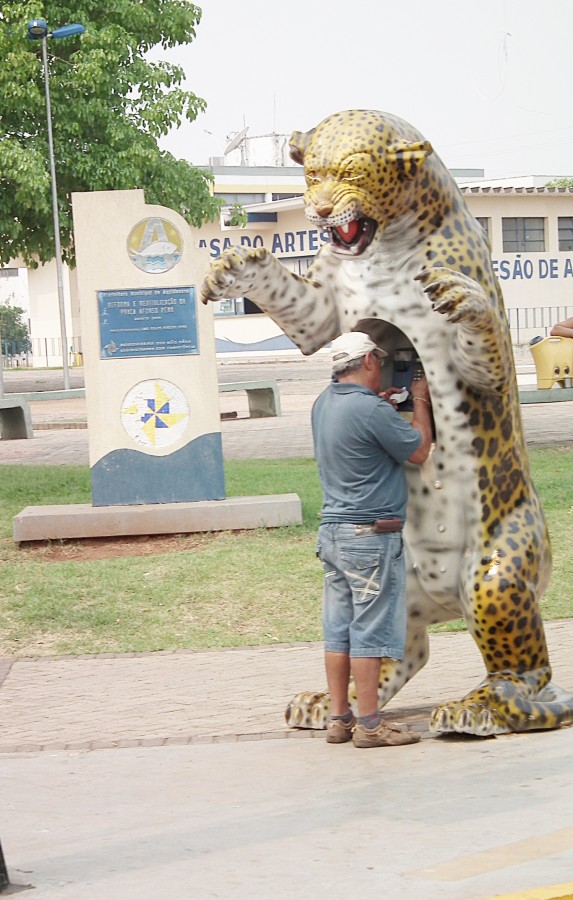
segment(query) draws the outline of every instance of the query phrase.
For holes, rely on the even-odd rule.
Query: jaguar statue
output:
[[[511,342],[501,292],[492,268],[488,242],[482,227],[469,212],[458,186],[428,141],[410,124],[391,114],[368,110],[350,110],[331,115],[307,133],[294,132],[290,141],[291,157],[304,166],[307,188],[304,197],[307,219],[330,235],[304,277],[293,273],[264,248],[231,247],[212,263],[202,286],[202,301],[247,295],[284,330],[305,355],[312,354],[346,330],[364,330],[391,352],[407,349],[420,360],[429,382],[436,436],[431,456],[423,468],[408,465],[409,503],[404,539],[407,559],[408,630],[406,651],[402,661],[383,660],[379,692],[381,708],[421,669],[429,655],[428,625],[462,617],[483,656],[486,678],[466,696],[441,704],[431,712],[430,729],[436,733],[456,732],[481,736],[559,727],[573,723],[573,697],[553,684],[539,602],[552,572],[550,544],[542,509],[532,482],[524,439]],[[324,729],[330,706],[327,692],[298,693],[286,711],[289,726]]]

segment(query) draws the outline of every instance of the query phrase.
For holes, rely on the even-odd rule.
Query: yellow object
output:
[[[534,360],[537,374],[537,389],[544,389],[552,388],[557,383],[562,387],[571,386],[571,382],[565,380],[573,378],[573,338],[551,336],[529,346]]]
[[[573,900],[573,884],[572,882],[549,887],[532,889],[504,895],[497,895],[487,900]]]

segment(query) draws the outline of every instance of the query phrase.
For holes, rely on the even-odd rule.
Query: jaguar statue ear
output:
[[[296,162],[302,165],[304,164],[304,155],[315,129],[304,133],[296,131],[292,133],[289,145],[291,158]]]
[[[433,151],[431,144],[427,141],[410,142],[405,140],[396,142],[388,147],[386,151],[386,157],[391,161],[396,163],[399,170],[407,177],[414,177],[419,169],[424,163],[426,159]]]

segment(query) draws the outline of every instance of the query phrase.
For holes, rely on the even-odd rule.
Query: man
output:
[[[349,332],[332,341],[333,381],[317,399],[312,410],[313,439],[323,494],[317,553],[324,567],[323,619],[326,675],[332,704],[327,730],[328,743],[342,743],[353,740],[356,747],[392,746],[417,742],[420,736],[383,720],[378,709],[378,685],[382,658],[401,659],[405,650],[406,627],[405,566],[401,533],[406,514],[407,488],[403,463],[423,464],[429,453],[432,438],[431,411],[426,377],[412,383],[414,413],[411,425],[398,413],[388,398],[401,389],[393,387],[381,392],[383,358],[388,354],[362,332]],[[354,675],[358,708],[357,722],[348,704],[349,674]]]

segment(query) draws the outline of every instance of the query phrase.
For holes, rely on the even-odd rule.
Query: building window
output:
[[[230,299],[225,299],[217,301],[213,304],[214,314],[216,316],[227,316],[244,315],[243,298],[242,298]]]
[[[247,297],[243,297],[244,314],[247,315],[258,314],[262,314],[263,312],[256,304]]]
[[[488,238],[490,237],[490,217],[476,217],[476,221],[480,224],[483,230]]]
[[[247,297],[241,297],[232,299],[225,299],[215,302],[214,307],[214,316],[241,316],[246,315],[261,314],[262,310],[252,301]]]
[[[295,193],[272,193],[272,200],[275,201],[297,198],[303,196],[303,189],[302,189]]]
[[[11,268],[8,267],[0,269],[0,278],[11,278],[18,277],[18,268]]]
[[[566,217],[558,217],[558,231],[559,251],[573,251],[573,217],[568,216]]]
[[[511,218],[502,218],[503,252],[537,252],[545,250],[545,219],[541,217],[515,217]]]
[[[220,198],[224,200],[225,204],[231,205],[237,203],[244,205],[256,204],[264,202],[266,197],[265,193],[225,193],[217,192],[213,195],[217,198]]]

